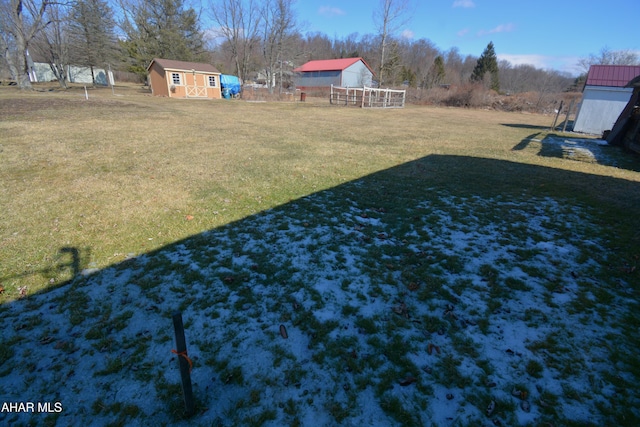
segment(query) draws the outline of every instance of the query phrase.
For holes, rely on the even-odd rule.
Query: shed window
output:
[[[216,87],[216,77],[214,76],[208,76],[209,86],[212,87]]]
[[[180,85],[180,74],[178,73],[172,73],[172,83],[178,85]]]

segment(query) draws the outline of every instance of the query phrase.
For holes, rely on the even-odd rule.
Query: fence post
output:
[[[188,417],[194,414],[195,410],[195,406],[190,375],[191,367],[191,362],[187,355],[187,350],[181,311],[177,311],[172,314],[176,342],[179,365],[182,382],[182,386],[184,398],[186,416]]]

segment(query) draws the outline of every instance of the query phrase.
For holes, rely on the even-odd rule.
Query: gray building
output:
[[[331,85],[343,87],[356,87],[371,86],[374,74],[370,67],[361,57],[356,58],[347,58],[324,60],[316,60],[310,61],[299,67],[294,70],[296,88],[303,90],[323,88],[329,88]]]

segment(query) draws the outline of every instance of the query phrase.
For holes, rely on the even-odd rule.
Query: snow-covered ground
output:
[[[614,425],[617,414],[640,418],[640,400],[624,388],[637,381],[625,360],[635,349],[627,348],[622,323],[628,315],[632,293],[627,282],[607,273],[607,248],[597,235],[589,210],[552,198],[458,197],[435,190],[413,203],[379,206],[325,191],[186,240],[154,253],[141,255],[102,271],[88,272],[73,283],[1,307],[0,404],[35,403],[23,412],[0,411],[0,424],[71,425],[302,425],[306,426],[421,425],[562,425],[569,421],[584,425]],[[180,381],[171,314],[182,310],[198,413],[188,420],[183,420]]]

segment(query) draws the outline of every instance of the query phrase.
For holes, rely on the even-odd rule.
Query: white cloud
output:
[[[547,65],[550,57],[542,55],[532,54],[497,54],[498,60],[505,60],[509,62],[513,65],[531,65],[537,68],[548,68]]]
[[[328,6],[323,6],[318,9],[318,13],[321,15],[330,17],[335,16],[341,16],[346,14],[346,12],[340,8]]]
[[[515,66],[520,65],[531,65],[540,69],[553,69],[564,72],[567,72],[573,75],[578,75],[580,72],[580,68],[577,64],[580,57],[574,56],[553,56],[537,54],[497,54],[498,60],[506,60]]]
[[[456,33],[458,37],[462,37],[469,33],[470,30],[467,28],[461,30]]]
[[[501,24],[494,28],[489,30],[482,30],[478,32],[478,35],[483,35],[499,33],[506,32],[510,32],[514,30],[515,29],[515,25],[511,23],[507,23],[509,24]]]
[[[413,31],[407,29],[403,31],[402,32],[401,36],[406,39],[410,40],[414,38],[415,35]]]
[[[475,7],[473,0],[455,0],[452,7],[457,8],[459,7],[464,8],[471,8]]]

